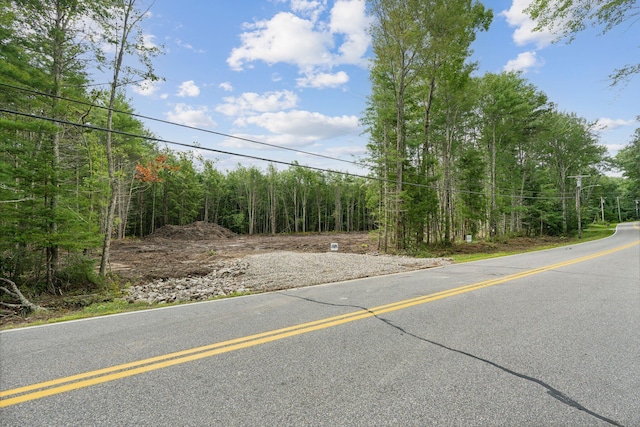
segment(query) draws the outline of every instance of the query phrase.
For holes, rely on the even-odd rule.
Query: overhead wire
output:
[[[397,181],[393,180],[312,166],[278,160],[206,147],[199,145],[173,141],[151,136],[139,135],[117,130],[98,127],[85,123],[78,123],[65,120],[0,108],[1,112],[27,117],[100,131],[113,133],[131,137],[140,138],[163,143],[222,154],[295,167],[301,167],[323,172],[335,173],[377,181],[397,184]],[[113,112],[194,130],[276,148],[350,164],[363,168],[369,169],[369,165],[286,147],[245,138],[210,130],[173,122],[123,110],[112,109]],[[105,106],[85,101],[50,94],[33,89],[13,85],[0,81],[0,86],[7,87],[36,95],[42,95],[101,109],[110,109]],[[564,196],[532,196],[495,193],[495,197],[518,199],[560,200]],[[440,191],[446,191],[443,187],[402,181],[403,185],[425,188]],[[451,188],[451,192],[475,195],[486,195],[486,192],[474,191],[457,188]]]
[[[114,129],[111,130],[88,123],[78,123],[67,120],[48,117],[31,113],[22,112],[0,107],[0,112],[61,124],[78,127],[90,130],[106,132],[129,137],[144,139],[161,143],[206,151],[245,158],[288,166],[309,169],[321,172],[332,173],[386,183],[397,184],[397,181],[389,179],[343,171],[338,171],[330,169],[288,162],[280,160],[246,154],[238,153],[175,141],[169,140],[148,135],[141,135]],[[563,196],[534,196],[506,194],[496,194],[496,197],[502,197],[514,199],[543,200],[560,200]],[[408,182],[402,182],[403,185],[429,189],[439,191],[445,191],[444,187]],[[450,189],[453,193],[459,193],[477,195],[486,195],[486,192],[473,191],[456,188]]]
[[[87,123],[77,123],[62,119],[52,118],[31,113],[27,113],[8,109],[0,106],[0,112],[52,122],[62,124],[79,127],[87,129],[113,133],[114,134],[153,141],[168,144],[218,153],[228,155],[235,156],[296,167],[301,167],[324,172],[337,173],[350,176],[368,179],[377,179],[377,178],[341,171],[336,171],[329,169],[293,163],[280,160],[260,157],[246,154],[238,153],[191,144],[179,142],[151,136],[137,134],[113,129],[109,129],[97,126]]]
[[[201,128],[193,126],[161,119],[123,110],[111,109],[114,113],[125,114],[142,119],[149,120],[161,123],[184,128],[201,132],[238,140],[255,144],[312,156],[354,165],[360,167],[369,167],[361,163],[297,149],[269,143],[252,139]],[[62,96],[50,94],[30,88],[26,88],[5,83],[0,81],[0,85],[36,95],[46,96],[95,108],[104,109],[108,110],[108,107],[86,101],[78,100]]]

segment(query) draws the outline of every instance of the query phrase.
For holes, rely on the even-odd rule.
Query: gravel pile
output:
[[[314,285],[428,268],[449,264],[452,260],[443,258],[432,258],[428,259],[382,255],[366,255],[334,252],[322,253],[272,252],[261,254],[251,255],[244,258],[222,262],[215,265],[212,272],[206,276],[159,280],[142,285],[133,286],[128,289],[125,299],[130,302],[145,301],[149,303],[160,303],[198,301],[239,293],[269,291]]]

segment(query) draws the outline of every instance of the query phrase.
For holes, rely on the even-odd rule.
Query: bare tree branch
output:
[[[12,281],[8,279],[0,277],[0,281],[7,283],[11,288],[11,290],[4,286],[0,286],[0,290],[6,293],[13,298],[20,300],[20,304],[16,304],[2,303],[1,304],[8,307],[17,308],[25,308],[31,311],[46,311],[46,308],[40,306],[31,302],[21,293],[16,284]]]
[[[1,199],[0,204],[7,203],[15,203],[27,201],[34,200],[34,198],[33,197],[28,197],[28,198],[9,200],[2,200]]]

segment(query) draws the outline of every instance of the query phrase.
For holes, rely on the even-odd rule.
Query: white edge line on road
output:
[[[440,269],[448,266],[435,266],[433,267],[423,268],[416,270],[410,270],[382,275],[350,279],[337,282],[324,283],[313,285],[288,288],[237,296],[233,297],[179,304],[163,307],[152,308],[92,317],[49,323],[38,325],[14,328],[0,331],[0,335],[7,333],[31,330],[39,328],[59,326],[88,321],[94,321],[112,318],[113,317],[129,315],[139,315],[160,310],[177,309],[195,305],[218,303],[234,300],[240,298],[255,297],[273,294],[284,291],[293,291],[293,290],[337,285],[350,282],[364,280],[372,280],[377,278],[416,273],[428,270]]]

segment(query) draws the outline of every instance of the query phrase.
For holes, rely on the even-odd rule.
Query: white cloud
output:
[[[597,120],[596,129],[600,131],[610,131],[621,127],[634,125],[638,121],[636,120],[613,119],[609,118],[601,118]]]
[[[617,152],[623,149],[627,146],[627,144],[619,143],[604,143],[604,144],[607,148],[609,155],[614,156],[618,153]]]
[[[297,79],[297,86],[300,87],[327,88],[328,87],[333,88],[341,86],[349,81],[349,76],[343,71],[334,74],[328,73],[321,73],[309,75]]]
[[[155,35],[149,34],[143,34],[142,39],[143,46],[148,49],[156,49],[159,47],[154,43]]]
[[[241,118],[236,121],[236,125],[243,126],[254,125],[269,132],[265,134],[236,134],[238,137],[286,147],[305,147],[317,145],[318,141],[351,135],[358,135],[360,132],[358,116],[338,116],[332,117],[317,113],[306,111],[293,110],[288,112],[265,113],[258,115]],[[222,144],[228,147],[241,148],[261,148],[246,141],[235,139],[228,139]],[[352,147],[347,149],[343,147],[334,154],[361,154],[362,150]]]
[[[357,116],[327,116],[320,113],[305,111],[295,110],[287,112],[264,113],[259,115],[247,117],[243,119],[243,124],[248,124],[255,125],[267,130],[273,134],[287,136],[292,142],[288,145],[308,145],[318,140],[333,138],[347,134],[359,134],[359,120]]]
[[[145,80],[132,87],[133,92],[142,96],[151,96],[155,94],[159,89],[159,82],[150,80]]]
[[[536,68],[541,67],[545,62],[537,58],[537,53],[534,51],[528,51],[519,54],[516,59],[511,60],[503,67],[504,71],[522,71],[526,73],[528,71],[532,68]]]
[[[237,138],[229,138],[223,141],[221,145],[228,148],[243,149],[258,149],[267,150],[272,148],[265,145],[259,145],[249,141],[258,141],[262,143],[284,147],[305,147],[313,145],[318,140],[310,135],[273,134],[259,134],[237,133],[233,135]]]
[[[233,90],[233,86],[228,82],[224,82],[218,85],[220,86],[217,86],[225,91],[230,92],[234,91]]]
[[[227,62],[232,69],[241,70],[256,61],[262,61],[268,64],[285,63],[297,66],[302,74],[319,74],[320,70],[326,72],[334,66],[346,64],[362,66],[367,66],[364,57],[370,44],[368,29],[372,18],[366,15],[366,2],[362,0],[336,0],[330,11],[328,20],[324,21],[317,19],[326,7],[326,1],[307,1],[293,0],[291,4],[292,10],[298,13],[284,12],[278,13],[270,19],[244,24],[244,31],[240,36],[241,44],[230,53]]]
[[[314,11],[326,7],[326,0],[322,1],[312,0],[291,0],[291,7],[293,11],[300,12],[305,12]]]
[[[179,87],[179,90],[176,96],[183,97],[197,97],[200,93],[199,87],[195,84],[193,80],[183,82]]]
[[[513,34],[513,39],[517,46],[523,46],[529,44],[535,44],[538,50],[550,45],[556,37],[550,30],[533,31],[537,24],[523,11],[531,4],[531,0],[513,0],[512,4],[509,10],[505,10],[500,13],[501,16],[504,16],[509,26],[516,28]]]
[[[224,98],[225,103],[215,107],[216,111],[234,118],[234,125],[238,127],[256,127],[267,132],[256,132],[252,134],[236,134],[244,138],[256,140],[270,144],[293,147],[311,146],[321,140],[334,138],[346,135],[359,135],[361,131],[358,116],[328,116],[324,114],[292,109],[298,104],[298,97],[294,92],[286,91],[268,92],[263,94],[251,93],[244,93],[237,97],[228,97]],[[257,148],[240,140],[231,139],[223,143],[227,146],[232,146],[236,148]]]
[[[365,65],[363,56],[365,55],[370,43],[370,37],[368,31],[373,18],[366,15],[366,6],[365,1],[357,0],[338,0],[331,11],[331,15],[329,27],[333,34],[344,34],[344,42],[339,48],[340,55],[336,62],[340,63]]]
[[[317,20],[319,14],[323,12],[326,7],[327,0],[318,1],[316,0],[291,0],[291,8],[294,12],[299,13],[305,16],[309,16],[313,21]]]
[[[220,105],[215,108],[216,111],[229,116],[234,116],[248,114],[261,113],[293,108],[297,105],[298,99],[297,95],[290,91],[267,92],[261,95],[256,93],[250,92],[244,93],[238,97],[224,97],[225,103]]]
[[[195,107],[189,106],[183,103],[180,103],[175,106],[173,111],[166,113],[166,115],[169,121],[193,127],[214,127],[217,125],[208,114],[208,108],[204,106]]]
[[[244,64],[256,61],[263,61],[269,64],[280,62],[295,64],[299,66],[314,66],[330,62],[331,56],[328,49],[331,45],[332,40],[329,33],[314,31],[314,23],[287,12],[281,12],[268,21],[261,21],[251,24],[244,24],[247,31],[240,35],[242,46],[233,49],[227,61],[231,68],[242,71]]]

